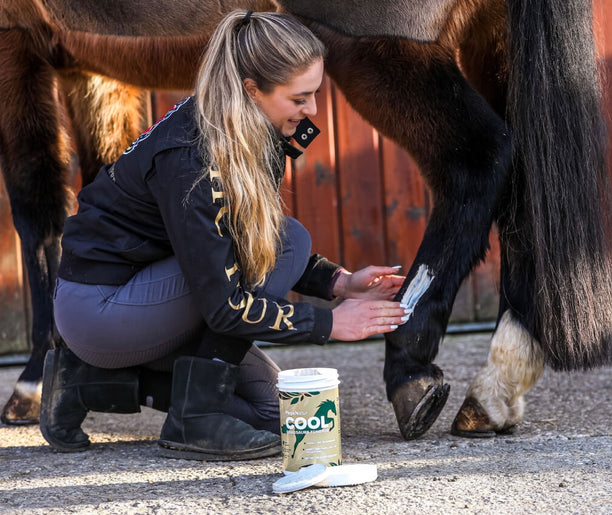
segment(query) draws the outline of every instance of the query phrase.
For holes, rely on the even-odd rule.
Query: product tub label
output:
[[[296,471],[303,467],[318,463],[328,466],[341,465],[340,421],[338,387],[319,391],[301,392],[279,391],[280,402],[281,432],[284,470],[292,472]]]

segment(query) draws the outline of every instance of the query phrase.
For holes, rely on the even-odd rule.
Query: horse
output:
[[[15,0],[0,7],[0,96],[11,100],[0,114],[0,162],[10,200],[15,227],[21,239],[33,305],[32,354],[1,417],[6,424],[36,422],[36,385],[40,382],[44,352],[62,341],[53,329],[52,290],[60,251],[59,242],[69,200],[64,182],[68,147],[61,125],[58,96],[65,97],[85,184],[92,179],[101,164],[115,160],[136,136],[142,88],[191,89],[198,60],[214,26],[232,8],[289,12],[311,28],[327,46],[326,71],[356,111],[378,131],[408,151],[417,162],[434,200],[423,240],[396,299],[411,306],[409,321],[385,337],[384,379],[402,437],[408,441],[426,433],[444,407],[450,388],[435,360],[460,283],[486,255],[491,227],[497,225],[501,251],[500,306],[487,363],[476,375],[451,426],[451,433],[467,437],[488,437],[509,432],[523,419],[524,395],[535,383],[546,365],[556,370],[587,369],[609,363],[612,355],[612,269],[608,236],[610,199],[607,158],[607,130],[602,111],[599,73],[593,39],[591,0],[347,0],[339,3],[316,0],[204,0],[150,1],[145,11],[137,1],[98,4],[95,0]]]

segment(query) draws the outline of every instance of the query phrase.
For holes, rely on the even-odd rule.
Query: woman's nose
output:
[[[306,116],[315,116],[317,113],[317,108],[316,99],[313,94],[313,96],[309,99],[308,99],[307,103],[304,105],[303,112]]]

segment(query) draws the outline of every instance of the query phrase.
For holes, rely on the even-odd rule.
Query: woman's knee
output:
[[[304,256],[307,262],[311,252],[312,244],[311,236],[305,227],[297,220],[291,217],[286,217],[286,222],[284,234],[282,239],[283,241],[283,245],[285,248],[285,244],[294,248],[297,255]]]

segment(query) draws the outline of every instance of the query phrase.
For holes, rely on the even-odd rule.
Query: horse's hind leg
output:
[[[454,299],[461,282],[484,256],[499,194],[510,164],[510,139],[503,121],[466,81],[456,65],[454,53],[436,44],[420,44],[398,39],[372,38],[353,39],[341,37],[321,27],[314,27],[330,48],[327,70],[343,91],[351,104],[378,130],[396,141],[414,155],[432,191],[434,206],[422,244],[397,298],[407,304],[411,311],[409,320],[396,331],[386,335],[385,377],[388,397],[393,403],[402,435],[407,439],[416,438],[425,432],[436,419],[448,396],[448,386],[443,385],[442,372],[433,362],[446,327]]]
[[[525,405],[523,396],[535,383],[542,373],[544,361],[540,348],[522,324],[510,310],[506,310],[500,320],[492,339],[488,360],[469,387],[464,401],[452,424],[451,433],[458,436],[471,437],[488,437],[510,432],[522,419]]]
[[[0,97],[6,100],[0,113],[0,163],[10,200],[14,224],[20,238],[31,293],[32,311],[32,351],[30,359],[19,378],[13,394],[4,408],[1,417],[3,422],[10,424],[37,423],[39,414],[40,386],[44,356],[55,337],[52,310],[52,294],[60,250],[59,241],[66,213],[66,192],[63,177],[67,155],[60,127],[53,68],[40,56],[26,30],[7,30],[0,33]]]
[[[513,212],[511,206],[518,205],[505,195],[500,204],[498,219],[502,263],[500,286],[501,292],[498,324],[492,339],[488,359],[469,387],[464,401],[452,424],[451,433],[459,436],[470,437],[492,437],[499,433],[507,433],[522,420],[525,404],[522,396],[535,384],[543,371],[544,357],[540,344],[533,336],[533,329],[534,309],[533,303],[534,267],[533,258],[526,247],[527,237],[521,233],[521,220],[523,208]],[[519,170],[513,169],[513,175]],[[514,181],[521,181],[515,176]]]
[[[87,184],[93,180],[101,165],[115,161],[143,129],[144,109],[146,92],[113,79],[96,75],[71,71],[60,73],[61,85],[72,124],[72,130],[77,149],[83,184]]]
[[[517,198],[524,182],[522,166],[514,163],[510,170],[511,179],[507,180],[497,208],[496,219],[498,226],[501,252],[500,305],[497,326],[493,336],[487,362],[470,385],[465,400],[452,424],[451,434],[468,437],[489,437],[509,431],[522,420],[524,405],[523,395],[533,386],[542,373],[544,360],[540,344],[533,336],[534,307],[532,303],[535,267],[532,255],[528,247],[529,235],[523,233],[527,224],[524,200]],[[483,34],[478,24],[474,24],[461,46],[461,61],[464,72],[501,116],[506,112],[506,58],[503,53],[505,34],[503,28]]]

